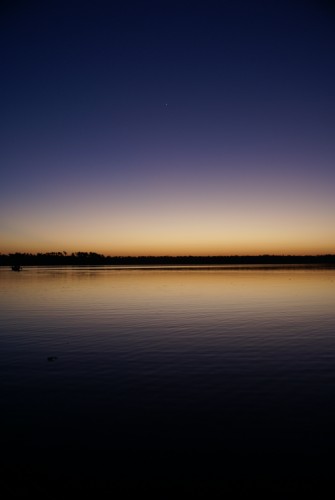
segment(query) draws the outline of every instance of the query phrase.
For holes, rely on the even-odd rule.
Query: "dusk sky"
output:
[[[0,252],[94,251],[108,255],[167,255],[292,254],[335,253],[335,11],[327,1],[163,1],[21,1],[6,1],[0,12],[1,79],[0,148],[1,175],[0,194]]]

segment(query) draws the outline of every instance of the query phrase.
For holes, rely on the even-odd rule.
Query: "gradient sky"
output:
[[[197,255],[283,253],[335,253],[335,62],[335,11],[327,1],[192,1],[118,2],[58,0],[21,2],[13,0],[5,3],[0,9],[1,85],[0,142],[1,179],[0,190],[0,252],[94,251],[108,255]]]

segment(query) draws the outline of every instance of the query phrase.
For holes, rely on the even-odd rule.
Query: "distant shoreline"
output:
[[[257,265],[260,266],[274,266],[279,265],[298,266],[335,267],[335,254],[317,255],[283,255],[231,256],[140,256],[136,257],[128,256],[106,256],[91,252],[80,252],[69,254],[62,252],[50,252],[33,254],[27,253],[0,254],[0,266],[83,266],[87,265],[94,266],[156,266],[228,266],[232,265],[243,266]]]

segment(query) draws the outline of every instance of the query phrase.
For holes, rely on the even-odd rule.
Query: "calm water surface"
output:
[[[335,270],[265,268],[121,269],[102,267],[98,268],[25,268],[20,274],[0,268],[0,357],[1,447],[8,456],[50,457],[74,453],[93,462],[98,455],[116,461],[127,455],[127,468],[132,458],[136,464],[151,456],[151,466],[164,462],[164,456],[185,457],[210,468],[230,467],[232,471],[264,466],[276,468],[300,462],[302,471],[307,465],[320,472],[333,465],[335,408]]]

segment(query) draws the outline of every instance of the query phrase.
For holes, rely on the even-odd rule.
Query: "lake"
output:
[[[0,267],[0,382],[2,463],[12,472],[15,467],[39,468],[53,477],[74,474],[102,478],[139,477],[166,478],[195,477],[228,480],[259,476],[284,477],[325,477],[333,470],[335,406],[335,269],[255,267],[115,268],[111,267],[25,268],[19,273]]]

